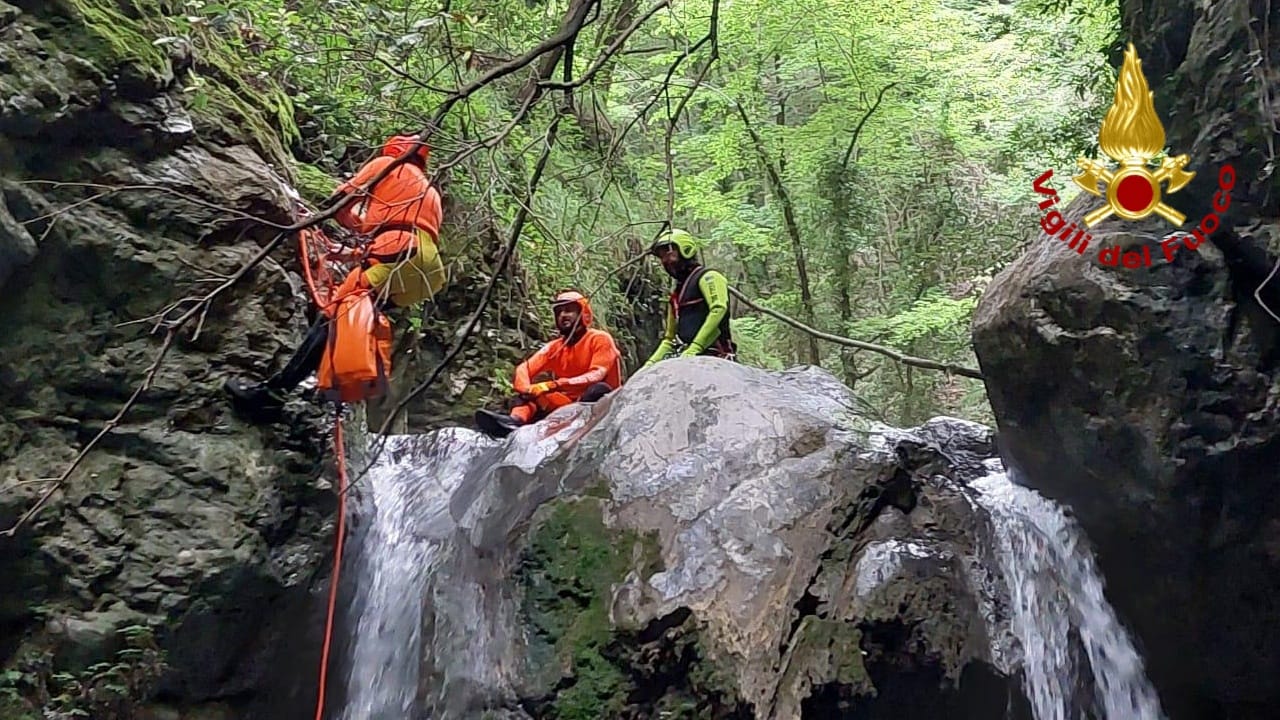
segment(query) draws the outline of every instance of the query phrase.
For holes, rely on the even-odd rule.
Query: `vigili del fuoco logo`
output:
[[[1083,217],[1084,228],[1067,222],[1057,210],[1051,210],[1039,221],[1043,230],[1083,256],[1094,237],[1086,231],[1112,215],[1127,221],[1143,220],[1154,213],[1176,227],[1182,227],[1186,216],[1164,201],[1163,194],[1173,195],[1189,183],[1196,173],[1185,169],[1191,160],[1187,154],[1161,156],[1165,146],[1165,131],[1154,109],[1153,99],[1134,47],[1130,42],[1115,87],[1115,98],[1099,129],[1099,148],[1114,162],[1077,158],[1077,165],[1081,172],[1071,179],[1082,189],[1106,202]],[[1190,233],[1176,233],[1162,240],[1160,246],[1166,261],[1172,261],[1180,244],[1193,251],[1220,226],[1218,214],[1229,208],[1231,191],[1235,181],[1234,168],[1228,163],[1218,171],[1219,191],[1213,196],[1213,208]],[[1099,248],[1099,264],[1132,268],[1151,266],[1150,246],[1121,254],[1119,246]],[[1034,181],[1033,190],[1048,197],[1038,204],[1043,211],[1058,203],[1057,191],[1046,184],[1054,171],[1048,170]]]

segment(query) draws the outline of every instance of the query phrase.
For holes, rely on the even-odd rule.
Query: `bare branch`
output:
[[[86,446],[80,450],[69,466],[45,489],[35,503],[7,530],[0,532],[0,535],[13,537],[20,528],[40,511],[48,502],[55,492],[63,487],[72,473],[101,439],[115,428],[128,410],[135,404],[141,393],[149,388],[158,372],[163,359],[171,347],[176,334],[170,331],[156,358],[148,370],[145,378],[113,418],[112,417]]]
[[[830,334],[818,330],[771,309],[756,304],[731,285],[728,291],[747,306],[817,338],[840,345],[873,351],[904,365],[936,370],[971,378],[982,380],[983,376],[978,370],[958,365],[909,356],[887,347]]]
[[[718,32],[719,0],[713,0],[707,35],[694,48],[706,41],[711,42],[711,53],[699,71],[692,86],[678,103],[674,112],[668,116],[668,124],[664,137],[664,161],[666,166],[667,196],[667,221],[669,226],[674,226],[674,206],[675,198],[672,142],[677,123],[688,101],[697,90],[712,65],[718,58]],[[670,72],[666,86],[669,94]]]
[[[751,137],[760,161],[764,167],[772,190],[782,207],[784,224],[790,239],[796,266],[802,305],[805,316],[811,325],[816,323],[815,310],[808,273],[803,241],[793,202],[782,178],[782,169],[776,166],[769,156],[762,139],[750,122],[743,105],[735,100],[734,103],[747,131]],[[809,341],[810,364],[820,365],[820,355],[816,341],[811,337]]]
[[[675,73],[683,62],[707,43],[712,41],[713,32],[710,28],[708,34],[682,52],[680,56],[676,58],[668,68],[661,86],[661,90],[656,91],[649,101],[628,123],[621,133],[613,141],[606,157],[612,159],[621,145],[622,141],[634,125],[652,109],[662,95],[667,92]],[[715,0],[714,8],[718,11],[718,0]]]
[[[888,84],[880,90],[874,103],[862,117],[856,126],[846,151],[843,158],[841,166],[842,170],[847,169],[850,160],[861,132],[865,124],[880,105],[886,92],[899,83],[894,82]]]
[[[542,88],[569,90],[580,87],[590,81],[614,55],[619,54],[620,49],[636,30],[660,10],[670,6],[670,0],[660,0],[627,28],[615,41],[605,48],[589,68],[576,80],[569,82],[541,81],[537,85]]]

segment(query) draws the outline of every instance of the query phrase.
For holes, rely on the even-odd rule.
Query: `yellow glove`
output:
[[[680,357],[692,357],[700,355],[703,350],[695,345],[691,345],[683,351],[680,355]]]
[[[548,381],[532,385],[529,389],[528,394],[536,396],[555,390],[557,386],[556,381]]]

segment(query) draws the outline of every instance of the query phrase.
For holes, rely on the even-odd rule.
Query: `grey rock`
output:
[[[1095,246],[1150,247],[1155,261],[1150,269],[1109,268],[1065,250],[1062,243],[1042,237],[994,280],[976,310],[972,337],[999,427],[1002,452],[1023,481],[1071,508],[1096,546],[1111,600],[1142,641],[1153,679],[1172,720],[1225,716],[1249,719],[1267,717],[1280,696],[1273,679],[1280,671],[1280,633],[1272,600],[1280,591],[1280,556],[1275,551],[1275,530],[1280,524],[1272,469],[1277,438],[1277,324],[1252,297],[1274,264],[1280,245],[1274,231],[1275,166],[1270,150],[1276,139],[1274,107],[1256,102],[1258,68],[1280,64],[1276,43],[1258,34],[1275,33],[1275,7],[1268,26],[1246,2],[1234,1],[1209,5],[1180,1],[1163,3],[1122,2],[1172,153],[1188,153],[1197,178],[1167,201],[1188,216],[1184,231],[1196,226],[1211,206],[1221,166],[1231,162],[1238,178],[1220,228],[1197,252],[1184,248],[1167,264],[1156,243],[1172,229],[1160,219],[1128,224],[1109,219],[1094,228]],[[1086,195],[1063,212],[1075,220],[1097,204]],[[1280,309],[1274,281],[1260,295],[1273,310]],[[1271,56],[1260,58],[1249,42],[1260,42]]]
[[[992,445],[988,428],[940,418],[912,431],[872,426],[856,417],[852,395],[833,376],[813,368],[774,373],[709,358],[671,360],[641,373],[596,406],[570,406],[498,443],[461,428],[393,439],[384,463],[417,490],[407,510],[423,556],[404,559],[431,601],[424,608],[420,712],[449,719],[522,706],[541,718],[586,704],[609,716],[646,716],[683,708],[717,718],[830,717],[842,708],[904,717],[988,717],[1018,691],[1001,622],[1003,600],[984,589],[999,585],[983,546],[990,538],[989,518],[966,498],[965,481],[984,474]]]
[[[84,460],[42,512],[13,537],[0,537],[0,666],[52,652],[51,673],[113,660],[120,626],[138,621],[153,626],[168,666],[158,685],[181,718],[289,718],[273,702],[301,711],[315,695],[315,663],[295,661],[317,655],[324,586],[333,539],[334,495],[316,484],[332,426],[316,407],[298,403],[278,425],[252,427],[232,414],[220,385],[232,373],[264,374],[275,368],[301,336],[307,304],[289,246],[227,292],[211,309],[197,340],[186,333],[174,343],[148,390]],[[171,67],[141,73],[80,52],[73,3],[0,3],[0,274],[7,324],[0,336],[0,531],[9,528],[77,454],[112,419],[145,376],[163,341],[146,319],[184,296],[208,292],[208,278],[238,269],[274,232],[248,217],[286,225],[294,212],[285,181],[256,148],[258,137],[232,131],[209,135],[185,105]]]
[[[37,248],[35,241],[23,226],[11,216],[4,202],[3,194],[0,194],[0,288],[2,288],[10,276],[25,266],[36,256]]]

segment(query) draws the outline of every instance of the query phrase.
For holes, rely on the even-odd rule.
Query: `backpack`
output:
[[[341,289],[349,291],[338,295],[340,299],[325,309],[331,318],[327,343],[317,371],[317,388],[322,397],[335,402],[350,403],[383,396],[388,390],[391,368],[392,332],[390,323],[386,316],[377,309],[372,293],[366,288],[355,289],[350,279]],[[358,268],[352,275],[361,275]]]

